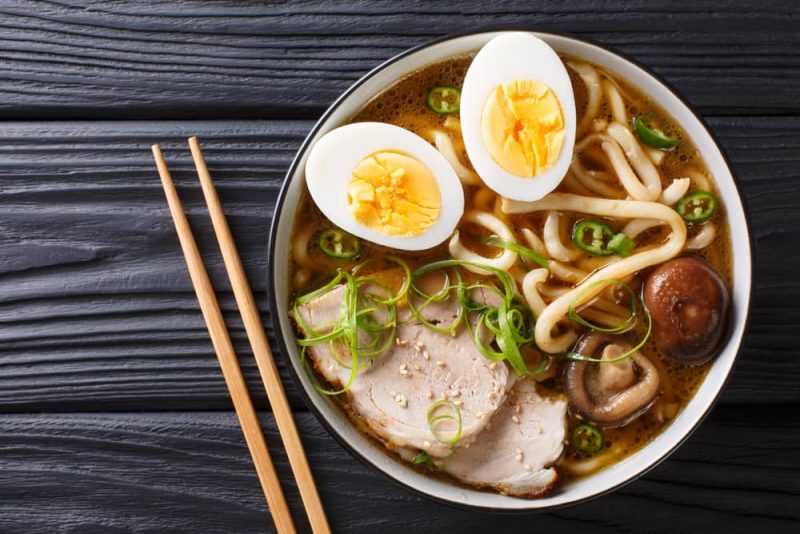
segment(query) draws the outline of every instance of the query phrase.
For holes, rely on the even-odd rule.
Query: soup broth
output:
[[[561,483],[589,475],[632,454],[656,437],[675,417],[691,398],[706,375],[710,363],[692,366],[680,364],[661,354],[651,336],[639,350],[656,365],[661,378],[661,396],[647,411],[624,426],[604,429],[604,452],[587,454],[568,444],[557,464]],[[375,121],[400,126],[433,143],[434,132],[447,132],[461,161],[469,161],[461,136],[458,115],[438,115],[426,107],[426,95],[431,87],[442,85],[460,87],[473,57],[459,57],[431,65],[399,81],[378,95],[352,118],[351,122]],[[360,260],[391,255],[405,260],[411,269],[450,257],[447,242],[421,253],[389,249],[364,240],[358,257],[351,260],[334,260],[321,253],[316,244],[316,235],[332,226],[306,192],[298,208],[289,268],[296,297],[326,284],[339,268],[353,268]],[[663,189],[676,179],[688,177],[701,188],[716,192],[713,180],[692,141],[672,118],[645,94],[622,79],[593,65],[605,84],[613,86],[621,98],[625,117],[640,116],[662,126],[664,134],[681,141],[676,148],[655,155]],[[620,115],[619,106],[604,93],[596,111],[586,121],[588,94],[585,84],[575,70],[568,68],[574,91],[579,126],[576,141],[576,157],[585,172],[604,170],[604,156],[600,146],[584,141]],[[521,229],[529,229],[539,236],[544,235],[548,211],[508,216],[500,208],[501,197],[483,185],[465,185],[465,209],[492,213],[509,224],[519,243],[526,243]],[[731,286],[731,247],[723,207],[714,221],[716,232],[711,244],[688,253],[701,257]],[[547,371],[536,379],[543,394],[563,395],[565,358],[555,356]],[[477,238],[483,230],[462,222],[459,226],[465,245],[483,255],[497,254],[502,250]],[[645,231],[636,238],[637,251],[655,247],[666,239],[669,227],[659,226]],[[582,253],[573,260],[560,263],[581,273],[590,273],[603,266],[607,260]],[[571,244],[570,231],[586,215],[562,211],[558,216],[561,241]],[[573,175],[568,175],[555,191],[599,196]],[[337,399],[356,425],[369,435],[375,437],[350,407],[347,395],[338,395]],[[545,286],[554,295],[575,284],[552,275]],[[626,193],[617,179],[603,183],[611,198],[625,198]],[[646,335],[646,323],[640,320],[635,329],[623,335],[633,344]],[[638,293],[649,272],[645,270],[628,279],[629,286]],[[703,225],[688,225],[688,242],[701,239],[700,233],[709,230]],[[568,429],[581,425],[585,419],[571,408],[568,412]],[[582,59],[562,56],[564,64],[582,63]],[[417,466],[435,476],[441,476],[438,470]],[[395,448],[387,443],[387,452],[392,453]]]

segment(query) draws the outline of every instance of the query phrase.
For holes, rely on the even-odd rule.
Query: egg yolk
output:
[[[522,177],[532,177],[542,173],[555,163],[558,158],[565,136],[565,125],[563,113],[558,99],[552,90],[544,84],[534,80],[523,79],[502,83],[489,95],[483,107],[481,120],[483,139],[489,153],[496,163],[509,173]]]
[[[441,195],[435,176],[428,167],[416,159],[401,153],[389,151],[381,151],[370,155],[361,161],[352,172],[352,176],[347,188],[348,209],[355,219],[372,230],[385,235],[410,237],[421,234],[433,225],[439,217],[441,202]]]

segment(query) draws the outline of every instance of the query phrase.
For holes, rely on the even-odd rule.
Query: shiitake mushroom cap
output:
[[[656,401],[661,392],[661,380],[657,368],[647,357],[637,351],[621,362],[612,363],[592,362],[580,360],[570,361],[565,368],[565,385],[570,406],[584,417],[600,426],[607,427],[623,426],[643,413]],[[606,349],[613,345],[619,355],[631,350],[631,346],[620,338],[593,331],[581,336],[572,351],[588,357],[600,359]],[[621,373],[627,377],[614,373],[612,367],[602,367],[622,365]],[[603,373],[604,369],[612,372]]]
[[[654,339],[660,351],[673,360],[686,365],[700,365],[715,356],[725,330],[730,298],[725,284],[719,275],[704,261],[696,257],[687,256],[674,259],[664,263],[651,272],[644,285],[643,298],[652,318]]]

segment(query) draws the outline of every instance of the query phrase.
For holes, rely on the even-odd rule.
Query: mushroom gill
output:
[[[601,426],[614,427],[625,425],[649,408],[660,394],[660,378],[657,368],[649,359],[637,351],[627,358],[620,361],[593,362],[583,361],[570,361],[565,370],[565,382],[570,406],[587,419]],[[603,360],[613,360],[631,349],[630,345],[623,341],[597,332],[591,332],[580,338],[573,351],[582,355]]]

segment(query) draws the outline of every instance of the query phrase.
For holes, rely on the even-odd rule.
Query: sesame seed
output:
[[[497,369],[497,362],[491,362],[493,363],[489,364],[489,368],[494,371],[495,370]]]
[[[544,431],[542,427],[541,426],[537,426],[536,431],[539,434],[543,434]]]
[[[455,400],[457,401],[453,401],[453,403],[456,407],[460,407],[463,406],[463,401],[459,400]]]
[[[445,362],[441,360],[439,360],[436,362],[438,367],[442,368],[446,366]]]
[[[417,364],[414,364],[414,369],[417,371],[421,371],[421,367]]]
[[[395,398],[396,401],[400,407],[405,408],[408,406],[408,402],[406,397],[404,396],[406,395],[398,394]]]
[[[407,376],[409,375],[409,371],[406,369],[402,369],[398,372],[403,376]]]
[[[425,345],[423,342],[419,341],[415,344],[415,349],[419,351],[423,350],[425,346]]]
[[[457,398],[461,396],[461,392],[460,389],[454,389],[450,394],[452,397]]]
[[[517,454],[515,457],[515,459],[516,461],[521,463],[523,460],[523,456],[521,454]]]
[[[429,355],[428,351],[423,351],[422,355],[425,360],[430,360],[430,353]]]
[[[409,341],[401,338],[397,337],[395,341],[398,346],[405,346],[409,344]]]
[[[517,404],[515,407],[515,413],[520,414],[522,410],[521,405]]]
[[[423,446],[427,448],[431,447],[431,443],[427,440],[423,442]]]
[[[523,467],[526,471],[530,472],[532,471],[532,467],[528,464],[524,464]]]
[[[475,413],[476,417],[477,417],[481,419],[485,416],[485,413],[483,412],[477,412]]]
[[[395,397],[399,394],[398,393],[394,391],[390,391],[388,392],[390,396]]]
[[[521,448],[517,448],[516,451],[517,455],[521,455],[523,454],[523,450]]]
[[[518,416],[515,415],[511,418],[514,423],[519,424],[520,424],[520,420]]]
[[[493,400],[497,398],[497,394],[494,392],[492,391],[487,394],[488,399]]]
[[[406,365],[405,363],[400,366],[401,371],[402,370],[407,369],[407,364]]]
[[[428,400],[433,399],[434,395],[433,391],[428,390],[427,394],[426,396]]]

